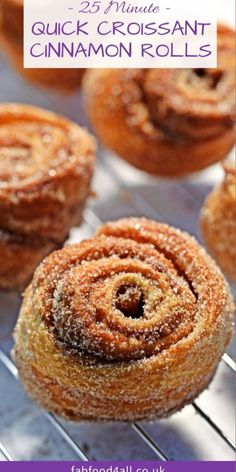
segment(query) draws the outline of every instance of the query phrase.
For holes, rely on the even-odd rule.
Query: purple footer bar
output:
[[[138,462],[134,461],[120,461],[72,462],[61,462],[57,461],[45,462],[36,462],[0,462],[0,468],[1,472],[9,472],[13,471],[20,472],[87,472],[212,472],[235,472],[235,462],[173,462],[143,461]]]

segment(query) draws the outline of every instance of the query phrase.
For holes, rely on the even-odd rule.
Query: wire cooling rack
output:
[[[77,425],[62,420],[51,414],[42,411],[27,398],[18,380],[16,368],[11,360],[12,334],[21,300],[17,295],[0,293],[0,460],[77,460],[101,459],[180,460],[233,460],[235,451],[234,424],[234,404],[235,390],[234,383],[235,363],[232,358],[234,354],[232,344],[223,356],[216,376],[209,389],[189,406],[169,419],[150,424],[141,422],[131,424],[113,423],[82,423]],[[103,222],[126,216],[144,216],[176,226],[191,233],[202,243],[198,228],[199,212],[205,197],[214,183],[222,179],[222,171],[219,164],[182,182],[163,180],[150,177],[134,169],[105,150],[100,148],[94,182],[96,197],[91,199],[85,211],[82,226],[72,229],[69,242],[77,242],[92,235],[97,227]],[[64,98],[46,94],[27,85],[10,69],[0,56],[0,100],[30,103],[48,108],[65,115],[86,125],[82,110],[80,97]]]
[[[96,176],[94,184],[97,195],[85,212],[82,226],[78,229],[73,229],[69,242],[78,241],[85,237],[90,236],[99,225],[104,221],[130,215],[137,216],[143,215],[172,224],[176,224],[176,218],[180,221],[182,229],[190,230],[199,239],[197,227],[198,215],[203,199],[208,188],[202,177],[209,183],[209,177],[205,174],[199,174],[197,179],[183,183],[163,181],[144,176],[104,151],[100,150]],[[209,442],[210,458],[221,458],[221,452],[225,460],[232,459],[235,446],[232,432],[227,424],[227,419],[214,417],[206,406],[201,404],[201,397],[191,404],[195,414],[190,416],[193,427],[199,429],[198,440],[201,445],[201,434],[205,435],[203,440]],[[145,458],[156,459],[164,461],[176,459],[179,453],[178,448],[164,447],[166,440],[158,440],[155,431],[160,429],[159,424],[168,424],[168,429],[172,429],[171,420],[150,425],[139,423],[125,425],[123,440],[123,455],[136,439],[135,435],[145,443]],[[39,411],[46,423],[44,433],[50,437],[52,427],[68,449],[67,458],[87,460],[97,458],[89,454],[90,446],[83,441],[83,430],[79,432],[79,441],[78,434],[79,428],[63,421],[53,415]],[[230,355],[225,353],[222,358],[220,369],[216,377],[217,388],[210,387],[207,403],[216,402],[219,408],[220,401],[228,401],[227,398],[220,400],[219,388],[219,379],[221,383],[221,389],[226,389],[231,399],[232,416],[233,414],[233,385],[224,379],[235,372],[235,364]],[[18,384],[17,371],[9,356],[9,349],[11,345],[11,326],[9,332],[2,336],[0,355],[0,365],[11,377],[12,388],[22,389]],[[12,446],[10,437],[12,437],[11,426],[7,425],[0,434],[0,451],[3,458],[7,460],[23,459],[27,458],[28,451],[25,457],[18,451],[22,438],[18,437],[18,446]],[[175,443],[179,441],[176,425],[172,434]],[[220,168],[211,168],[211,173],[216,177]],[[187,460],[189,453],[185,444],[186,456],[180,457]],[[25,433],[24,443],[29,433],[27,426]],[[113,424],[106,434],[112,434]],[[94,449],[99,452],[99,442]],[[54,438],[58,450],[58,438]],[[32,417],[37,408],[33,406]],[[209,431],[209,438],[205,430],[206,426]],[[167,439],[172,435],[167,431]],[[170,452],[171,448],[174,452],[174,458]],[[41,453],[37,451],[37,457],[41,457]],[[46,452],[45,459],[51,454]],[[30,401],[25,400],[27,404],[32,405]],[[203,451],[203,459],[207,452]],[[5,294],[5,304],[8,299]],[[131,438],[129,428],[133,433]],[[37,438],[40,443],[40,433]],[[113,454],[115,454],[115,449],[113,444]],[[197,452],[197,458],[202,458]],[[14,404],[12,408],[19,408]],[[92,429],[89,434],[91,439]],[[103,428],[102,424],[97,426]],[[184,411],[179,416],[184,415]],[[212,443],[212,433],[214,438]]]

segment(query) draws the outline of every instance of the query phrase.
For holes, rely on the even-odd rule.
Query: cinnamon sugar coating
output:
[[[228,287],[220,271],[212,260],[190,235],[168,226],[141,218],[129,218],[103,225],[94,238],[64,248],[53,253],[40,264],[35,273],[32,283],[27,289],[15,333],[14,357],[22,381],[29,395],[45,408],[67,418],[77,421],[82,419],[131,421],[141,419],[151,420],[168,416],[190,402],[207,386],[214,375],[219,361],[232,335],[232,319],[233,305]]]
[[[83,83],[85,103],[89,116],[96,132],[104,144],[135,166],[152,174],[167,176],[181,176],[204,168],[224,158],[235,143],[235,48],[234,31],[219,24],[218,31],[218,69],[108,69],[90,70],[86,72]]]
[[[215,187],[211,193],[207,196],[201,212],[200,223],[202,234],[205,242],[209,250],[227,276],[236,284],[236,204],[236,170],[235,163],[224,162],[224,168],[225,174],[223,182]]]
[[[84,69],[54,69],[42,68],[36,69],[25,69],[23,65],[23,0],[1,0],[0,5],[0,43],[3,49],[8,55],[11,61],[24,78],[37,85],[52,89],[65,93],[72,93],[79,89],[82,77],[84,73]]]
[[[49,237],[58,242],[64,239],[73,223],[81,218],[81,211],[90,190],[90,183],[93,171],[95,149],[92,137],[83,129],[76,124],[51,112],[27,105],[11,104],[0,105],[0,201],[1,227],[9,231],[14,231],[18,233]]]
[[[95,147],[92,137],[83,129],[76,124],[50,112],[32,106],[15,104],[1,104],[0,109],[0,282],[0,287],[6,289],[22,289],[27,285],[37,264],[48,254],[53,250],[62,246],[72,225],[80,223],[84,206],[90,190],[90,184],[93,171]]]

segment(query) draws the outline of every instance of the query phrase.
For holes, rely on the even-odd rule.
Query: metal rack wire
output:
[[[3,458],[4,458],[8,461],[12,461],[14,460],[13,458],[2,443],[0,441],[0,453],[2,454]]]
[[[171,224],[164,215],[160,214],[140,193],[126,184],[114,170],[104,156],[100,157],[100,164],[102,171],[106,177],[114,181],[119,190],[125,190],[127,193],[134,209],[136,209],[145,216],[157,219]],[[50,422],[57,431],[66,442],[70,449],[75,453],[79,460],[86,461],[90,459],[85,450],[78,443],[61,423],[61,421],[54,415],[45,412],[44,414],[48,422]],[[134,423],[130,425],[133,430],[146,444],[155,455],[157,460],[164,461],[168,461],[172,459],[165,453],[157,442],[144,428],[141,423]],[[203,419],[225,443],[229,449],[235,451],[235,445],[233,442],[222,429],[208,414],[199,404],[197,399],[192,405],[198,415],[200,415]],[[90,229],[91,233],[101,224],[101,220],[92,206],[84,212],[84,223]],[[17,381],[17,369],[7,355],[0,349],[0,361]],[[235,362],[226,352],[222,357],[222,361],[231,371],[235,372]],[[11,461],[15,459],[9,454],[8,445],[0,443],[0,452],[6,460]],[[190,199],[195,199],[182,184],[182,189]]]

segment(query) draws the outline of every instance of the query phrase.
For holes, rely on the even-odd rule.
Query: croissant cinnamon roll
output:
[[[207,197],[201,212],[200,223],[203,237],[206,244],[211,253],[227,276],[236,284],[236,247],[235,243],[236,239],[236,171],[235,162],[226,161],[223,165],[225,174],[223,182],[214,188],[212,192]]]
[[[52,250],[63,244],[72,225],[80,222],[86,199],[89,193],[94,161],[94,143],[92,137],[83,129],[76,124],[50,112],[30,106],[15,104],[0,105],[0,243],[1,250],[0,255],[0,286],[4,287],[9,285],[9,280],[12,280],[12,288],[18,288],[17,279],[28,282],[28,275],[31,265],[31,274],[41,258]],[[23,264],[21,269],[20,260],[29,257],[28,264]],[[10,266],[12,270],[8,273]]]
[[[83,129],[76,124],[51,112],[30,106],[14,104],[0,105],[0,200],[1,228],[25,234],[50,237],[58,241],[62,240],[75,220],[80,220],[83,207],[89,192],[94,162],[94,143],[92,137]]]
[[[21,379],[29,395],[45,408],[72,420],[116,420],[129,421],[141,419],[151,420],[168,416],[193,400],[211,381],[223,352],[230,340],[232,332],[232,302],[228,287],[221,273],[213,261],[190,235],[171,227],[141,218],[129,218],[102,226],[94,238],[64,248],[51,254],[37,269],[32,282],[26,292],[15,334],[15,346],[14,355]]]
[[[87,71],[84,80],[84,97],[89,116],[96,132],[104,144],[135,166],[152,174],[171,177],[180,176],[202,169],[224,158],[235,142],[235,68],[234,31],[224,26],[218,26],[218,69],[212,69],[101,69]]]
[[[45,68],[25,69],[23,65],[23,16],[24,0],[0,0],[0,41],[2,44],[3,48],[7,53],[12,62],[16,67],[20,74],[27,80],[36,84],[37,85],[49,88],[65,93],[71,93],[76,91],[80,86],[82,77],[84,73],[84,69],[51,69]]]

